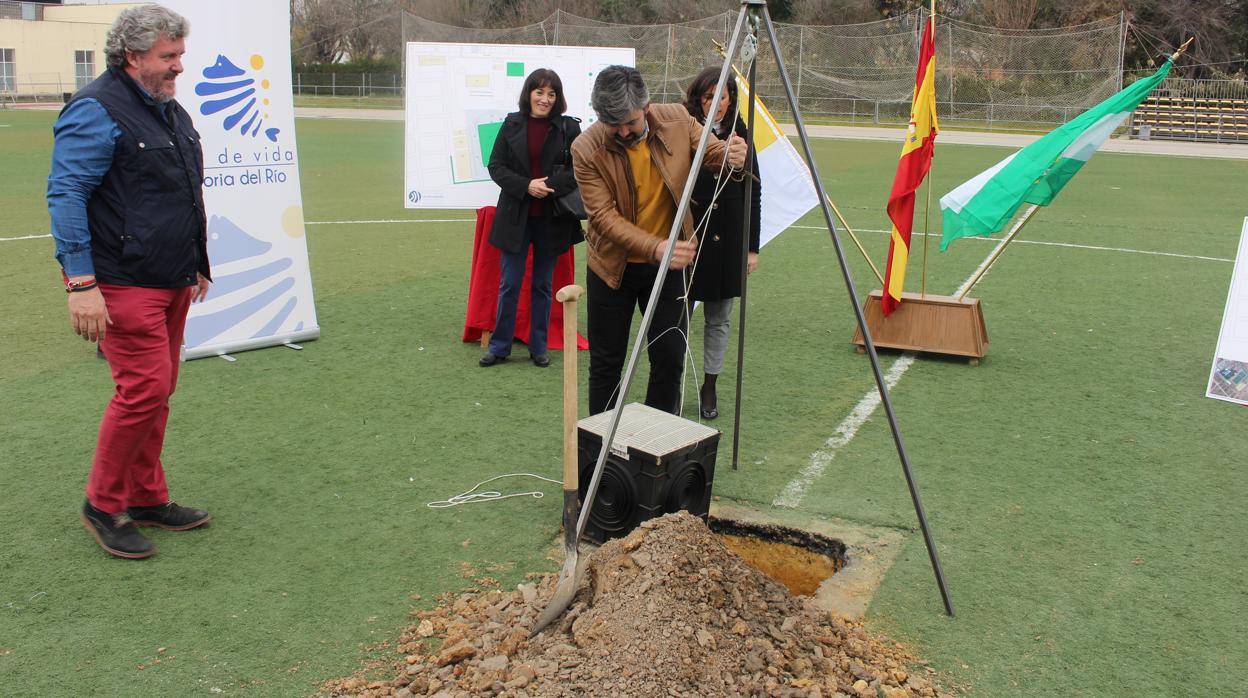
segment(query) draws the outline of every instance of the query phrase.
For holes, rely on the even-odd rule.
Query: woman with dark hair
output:
[[[533,251],[530,315],[529,350],[531,360],[537,367],[549,367],[550,361],[547,348],[553,272],[558,257],[583,238],[579,220],[552,217],[552,200],[577,188],[571,165],[570,144],[580,133],[579,120],[565,115],[566,103],[561,80],[552,69],[536,69],[526,78],[519,97],[519,111],[508,114],[495,140],[488,165],[491,178],[501,189],[488,242],[501,250],[501,273],[496,322],[487,351],[478,362],[484,368],[503,361],[511,354],[519,296],[530,246]]]
[[[745,181],[741,172],[704,170],[699,173],[692,195],[691,211],[699,232],[699,249],[688,296],[691,308],[694,301],[702,301],[705,321],[703,359],[704,377],[699,396],[701,417],[708,420],[718,418],[716,382],[722,367],[727,346],[733,299],[741,295],[741,271],[743,263],[750,274],[757,268],[760,232],[761,185],[754,181],[749,202],[750,231],[748,255],[742,260],[742,220],[746,210]],[[687,89],[685,105],[690,114],[723,141],[735,133],[745,139],[746,127],[738,112],[736,82],[729,77],[718,105],[711,105],[721,68],[710,66],[699,73]],[[749,152],[751,161],[750,172],[758,173],[757,160],[752,146]]]

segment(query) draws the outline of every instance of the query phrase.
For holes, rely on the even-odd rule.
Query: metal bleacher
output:
[[[1155,93],[1137,107],[1132,119],[1131,133],[1133,137],[1141,139],[1175,140],[1232,143],[1248,143],[1248,99],[1224,97],[1186,97]]]

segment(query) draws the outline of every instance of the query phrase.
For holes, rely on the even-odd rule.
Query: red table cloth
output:
[[[500,250],[487,242],[495,211],[494,205],[477,209],[477,215],[467,308],[462,342],[479,342],[483,331],[493,332],[496,317],[500,276]],[[532,257],[530,253],[518,302],[514,339],[527,343],[529,336]],[[553,274],[552,295],[564,286],[575,283],[575,247],[570,247],[556,262]],[[549,349],[563,349],[563,306],[557,301],[552,299],[548,339]],[[578,332],[577,339],[578,349],[588,350],[588,341]]]

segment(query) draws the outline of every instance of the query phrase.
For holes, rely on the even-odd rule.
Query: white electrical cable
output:
[[[545,497],[544,492],[536,491],[506,494],[494,490],[478,492],[476,490],[486,484],[499,479],[511,477],[531,477],[548,482],[562,485],[561,481],[529,473],[511,473],[494,477],[481,482],[463,493],[453,496],[446,500],[429,502],[426,507],[435,509],[448,508],[464,504],[495,501],[513,497],[529,496],[538,499]]]

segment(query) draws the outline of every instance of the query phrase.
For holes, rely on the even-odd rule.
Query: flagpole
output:
[[[845,219],[835,204],[825,192],[825,198],[842,225],[849,234],[851,238],[879,281],[882,288],[885,282],[882,275],[865,250],[858,238]]]
[[[956,299],[961,302],[993,265],[1008,245],[1031,219],[1038,209],[1038,205],[1033,204],[1019,220],[1005,239],[997,248],[986,264],[982,267],[978,274],[968,283],[964,291]]]
[[[830,197],[825,193],[824,198],[831,207],[838,219],[844,227],[881,285],[882,288],[885,282],[883,276],[871,259],[855,232],[851,229],[846,220]],[[752,84],[733,64],[732,69],[736,76],[742,79],[749,88],[751,100],[755,98]],[[726,57],[723,47],[718,41],[711,40],[721,57]]]
[[[931,183],[931,173],[929,168],[927,179],[927,198],[925,208],[925,215],[923,255],[921,282],[921,296],[926,298],[926,275],[928,260],[928,244],[930,221]]]
[[[928,263],[928,249],[930,226],[931,189],[932,183],[931,160],[929,160],[926,178],[927,190],[926,194],[923,255],[921,278],[921,297],[926,298],[926,274]],[[931,24],[933,49],[935,44],[935,30],[936,0],[932,0],[929,20]],[[933,74],[933,90],[935,85],[935,78]]]
[[[1176,61],[1186,51],[1189,46],[1194,40],[1194,36],[1185,41],[1172,55],[1171,58],[1172,61]]]

